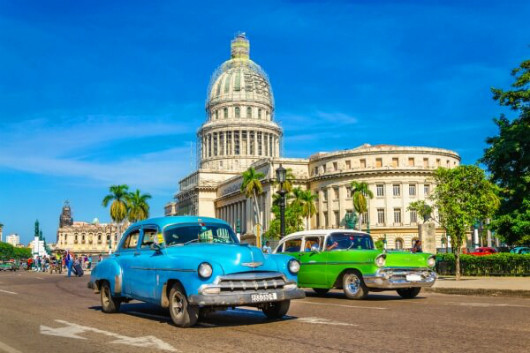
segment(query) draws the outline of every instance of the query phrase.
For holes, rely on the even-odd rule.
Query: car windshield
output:
[[[344,233],[332,233],[327,239],[327,248],[333,250],[347,249],[358,250],[369,250],[374,249],[373,241],[370,235],[366,234]]]
[[[197,223],[193,224],[180,224],[169,227],[164,230],[164,238],[167,246],[180,245],[184,245],[192,243],[212,243],[237,244],[238,240],[233,231],[229,226],[222,224],[214,224]]]

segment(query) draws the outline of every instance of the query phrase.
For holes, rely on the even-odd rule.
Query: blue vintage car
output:
[[[297,288],[297,276],[300,266],[298,260],[286,255],[264,254],[259,248],[240,243],[229,225],[220,219],[192,216],[172,216],[145,220],[134,224],[124,233],[115,253],[101,262],[93,269],[88,287],[101,295],[102,310],[107,313],[118,312],[121,303],[133,299],[156,304],[169,309],[172,320],[178,327],[189,327],[196,323],[200,313],[239,306],[252,306],[260,308],[268,318],[280,318],[287,313],[291,299],[304,298],[304,292]]]

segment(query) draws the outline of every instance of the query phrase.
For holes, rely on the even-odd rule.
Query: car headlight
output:
[[[379,254],[375,259],[375,263],[378,267],[382,267],[385,266],[386,260],[386,254]]]
[[[288,267],[289,271],[293,274],[297,274],[299,272],[300,268],[300,263],[299,261],[295,259],[290,259],[288,263]]]
[[[436,259],[435,256],[430,256],[427,261],[428,266],[430,267],[434,267],[436,263]]]
[[[204,262],[200,264],[198,268],[198,273],[201,278],[205,279],[210,278],[213,272],[212,266],[208,263],[206,262]]]

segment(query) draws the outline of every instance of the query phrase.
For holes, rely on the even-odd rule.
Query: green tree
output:
[[[434,178],[437,185],[434,191],[433,198],[437,208],[441,216],[442,225],[450,236],[452,247],[455,254],[457,279],[460,279],[460,254],[461,248],[467,233],[478,220],[484,220],[491,217],[499,205],[499,199],[497,195],[497,186],[486,179],[484,171],[476,166],[469,166],[463,165],[452,169],[438,168],[435,172]]]
[[[247,198],[252,198],[255,213],[254,215],[255,222],[258,226],[260,223],[260,210],[257,196],[263,192],[263,187],[261,181],[265,176],[262,172],[257,172],[253,167],[251,167],[242,173],[243,181],[242,180],[241,190]]]
[[[121,237],[121,228],[122,222],[126,219],[128,211],[127,206],[128,189],[129,189],[128,185],[123,184],[121,185],[113,185],[109,187],[110,194],[106,195],[101,203],[105,208],[112,201],[110,208],[110,216],[112,220],[116,223],[118,228],[118,232]],[[110,244],[112,248],[112,246],[112,235]]]
[[[499,130],[499,134],[486,140],[489,145],[480,161],[485,164],[491,174],[491,180],[500,186],[501,204],[491,223],[492,227],[502,239],[511,244],[525,244],[530,243],[530,59],[522,62],[518,68],[511,71],[515,81],[511,90],[506,90],[492,88],[493,99],[498,101],[501,106],[507,107],[519,115],[510,121],[504,114],[494,121]]]
[[[310,190],[302,191],[301,197],[302,203],[302,214],[306,219],[306,228],[307,230],[311,229],[311,219],[316,213],[316,207],[315,203],[318,197],[318,196]]]
[[[428,205],[424,200],[420,200],[412,202],[411,202],[407,208],[408,212],[412,210],[417,212],[417,213],[421,218],[423,222],[425,222],[429,219],[430,219],[432,212],[432,206]]]
[[[353,206],[355,210],[359,216],[359,221],[358,225],[360,231],[362,226],[363,220],[363,215],[368,209],[367,203],[367,199],[373,199],[373,194],[366,182],[360,182],[352,181],[351,184],[352,192]]]
[[[138,188],[135,192],[131,192],[126,195],[126,199],[128,215],[129,222],[135,222],[141,220],[147,219],[149,216],[149,210],[150,208],[147,200],[151,199],[151,195],[148,193],[143,195]]]

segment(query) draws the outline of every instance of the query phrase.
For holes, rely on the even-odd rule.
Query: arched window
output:
[[[252,109],[251,107],[247,107],[247,110],[246,117],[250,119],[251,117],[252,119]]]
[[[215,118],[217,121],[218,117],[218,110],[216,110],[215,113]]]
[[[225,107],[223,110],[223,114],[225,119],[228,118],[228,108]]]
[[[240,107],[235,107],[235,118],[240,118]]]
[[[399,250],[403,249],[403,239],[399,238],[396,238],[395,241],[395,249]]]
[[[258,119],[261,119],[262,117],[262,109],[258,109]]]
[[[217,87],[217,90],[216,95],[219,96],[221,91],[222,80],[219,80]]]
[[[240,71],[237,71],[235,77],[234,91],[240,91]]]
[[[229,92],[229,88],[231,79],[231,74],[229,74],[226,78],[224,84],[225,82],[224,89],[224,93],[228,93]]]

